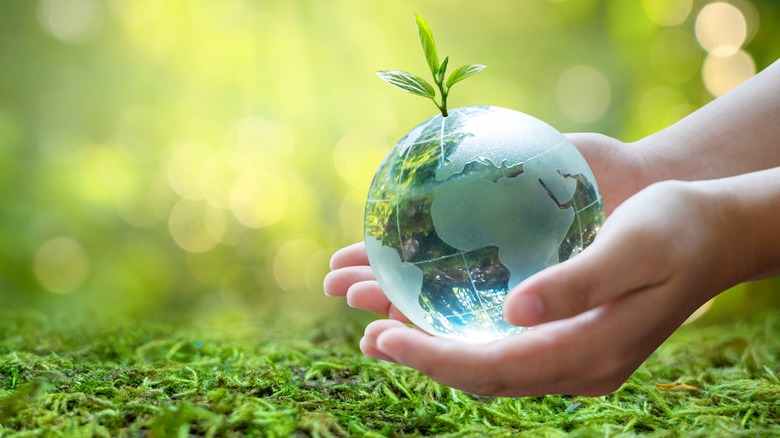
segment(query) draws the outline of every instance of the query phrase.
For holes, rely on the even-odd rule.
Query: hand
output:
[[[721,239],[726,225],[705,184],[670,181],[653,185],[625,202],[610,216],[592,245],[576,257],[532,276],[509,293],[504,304],[504,315],[509,323],[535,327],[530,331],[485,344],[469,344],[455,340],[433,337],[395,320],[374,321],[367,328],[360,347],[367,356],[399,363],[417,369],[444,384],[478,394],[508,396],[528,396],[555,393],[595,396],[612,392],[691,314],[703,303],[732,284],[727,263],[722,258]],[[381,312],[389,305],[373,282],[361,282],[360,293],[352,301]],[[357,262],[364,255],[358,245],[334,255],[334,267]]]
[[[652,168],[642,156],[639,149],[603,135],[588,133],[567,134],[567,136],[579,149],[595,174],[600,189],[607,214],[631,195],[651,182],[647,175],[653,175]],[[388,316],[401,321],[409,320],[389,302],[375,280],[367,258],[364,243],[357,243],[335,253],[331,261],[332,272],[327,275],[324,282],[325,294],[332,296],[346,296],[348,305]]]
[[[389,302],[373,278],[362,243],[337,251],[331,262],[332,271],[324,281],[327,295],[346,295],[350,305],[388,315],[391,319],[371,322],[360,345],[366,356],[397,362],[418,369],[444,384],[479,394],[504,395],[538,395],[552,393],[599,395],[613,391],[699,306],[724,289],[740,282],[780,274],[780,236],[775,229],[780,203],[780,155],[774,146],[778,128],[777,117],[780,100],[772,92],[780,79],[780,62],[775,63],[753,78],[667,129],[629,145],[597,134],[572,134],[568,136],[587,159],[598,181],[608,219],[593,244],[576,257],[534,275],[509,292],[504,304],[504,318],[515,325],[534,326],[533,330],[486,344],[470,344],[428,335],[403,323],[408,321]],[[652,184],[660,180],[728,178],[686,183],[675,181]],[[736,144],[750,146],[750,154],[732,146]]]
[[[649,184],[649,179],[645,175],[651,174],[639,151],[617,140],[598,134],[568,134],[569,138],[579,149],[589,163],[599,182],[606,209],[608,213],[637,189]],[[392,320],[408,322],[407,318],[391,304],[375,280],[367,258],[364,243],[359,243],[338,251],[331,260],[332,272],[327,275],[324,284],[325,293],[331,296],[346,296],[347,302],[350,306],[386,315]],[[388,360],[370,341],[372,332],[367,332],[367,336],[360,345],[368,356]],[[372,330],[388,322],[381,321],[374,324]]]

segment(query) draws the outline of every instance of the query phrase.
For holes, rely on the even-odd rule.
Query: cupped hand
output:
[[[694,191],[676,184],[655,186],[638,196],[607,221],[594,244],[577,257],[532,277],[512,291],[505,302],[505,317],[509,322],[523,326],[537,326],[534,330],[488,344],[469,344],[442,338],[435,338],[407,325],[408,320],[386,297],[371,272],[364,244],[358,243],[336,252],[331,261],[331,272],[325,277],[324,290],[329,296],[345,296],[350,306],[389,316],[389,320],[376,321],[367,327],[360,347],[367,356],[401,363],[417,369],[446,384],[478,394],[503,395],[534,395],[552,393],[595,395],[609,392],[617,388],[660,343],[705,300],[697,295],[681,301],[686,293],[674,294],[672,289],[687,290],[691,287],[667,283],[672,275],[666,263],[670,260],[663,242],[676,244],[675,228],[662,220],[671,220],[678,229],[690,222],[678,223],[666,213],[688,205],[682,198],[690,197]],[[644,159],[641,150],[600,134],[568,134],[570,139],[586,158],[597,179],[608,215],[637,191],[654,182],[650,175],[661,173]]]
[[[336,254],[324,288],[329,295],[346,295],[350,305],[390,315],[391,319],[369,324],[360,345],[366,355],[411,366],[450,386],[479,394],[522,396],[555,393],[598,395],[614,391],[699,305],[737,282],[780,274],[779,240],[776,230],[780,173],[776,143],[779,98],[766,90],[776,90],[780,74],[779,62],[667,129],[629,145],[599,134],[568,134],[595,173],[608,218],[593,244],[577,256],[532,276],[509,292],[503,306],[506,321],[534,329],[487,344],[472,344],[430,336],[405,324],[405,318],[392,306],[374,280],[362,244],[347,248]],[[733,147],[737,143],[750,148],[750,154]],[[675,179],[711,180],[698,182],[662,181]]]
[[[566,134],[569,139],[580,151],[593,170],[603,198],[606,213],[610,214],[614,208],[638,190],[651,183],[652,167],[643,157],[640,149],[603,135],[591,133]],[[345,296],[349,306],[375,312],[402,321],[408,322],[407,318],[390,303],[377,283],[369,265],[364,243],[357,243],[337,251],[332,257],[330,267],[332,271],[326,276],[324,283],[325,293],[330,296]]]
[[[593,244],[576,257],[534,275],[510,292],[504,303],[504,318],[512,324],[535,327],[529,331],[485,344],[471,344],[456,340],[433,337],[398,321],[388,320],[375,321],[367,327],[361,344],[364,354],[415,368],[444,384],[477,394],[507,396],[529,396],[556,393],[596,396],[615,391],[651,353],[704,302],[731,284],[727,266],[720,256],[723,252],[720,238],[726,225],[705,184],[671,181],[652,185],[626,201],[609,217]]]

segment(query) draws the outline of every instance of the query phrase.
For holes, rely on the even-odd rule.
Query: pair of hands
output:
[[[480,345],[431,336],[406,324],[408,320],[387,299],[374,278],[362,242],[335,252],[323,286],[327,296],[346,296],[349,305],[389,316],[368,325],[360,345],[364,355],[413,367],[443,384],[480,395],[531,396],[553,393],[594,396],[615,392],[640,364],[702,304],[731,285],[726,275],[719,275],[725,219],[711,205],[718,202],[705,183],[670,181],[655,183],[666,176],[663,164],[653,163],[637,148],[598,134],[568,135],[587,160],[598,180],[608,218],[593,243],[578,256],[538,273],[511,290],[505,299],[503,311],[506,321],[519,326],[534,326],[534,330]]]

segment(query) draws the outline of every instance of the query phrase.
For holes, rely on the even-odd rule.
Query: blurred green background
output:
[[[2,3],[0,18],[0,297],[4,309],[37,309],[81,320],[175,316],[199,321],[213,314],[229,314],[259,322],[305,325],[355,314],[344,310],[343,301],[325,298],[320,288],[332,251],[362,238],[362,206],[373,173],[386,152],[406,131],[438,111],[431,103],[390,88],[373,74],[389,67],[424,75],[426,68],[414,25],[413,11],[429,21],[441,53],[450,55],[452,66],[482,62],[490,68],[457,88],[450,100],[451,107],[486,103],[525,111],[564,131],[598,131],[630,142],[664,128],[780,58],[780,1],[608,0],[396,1],[232,0],[11,0]],[[727,296],[729,313],[762,305],[748,287],[770,297],[778,282],[740,287]]]

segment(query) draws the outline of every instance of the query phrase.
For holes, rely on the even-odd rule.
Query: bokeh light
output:
[[[171,235],[177,244],[186,251],[195,252],[202,252],[210,250],[217,245],[225,234],[226,222],[223,212],[204,201],[181,199],[172,209],[168,222]]]
[[[76,164],[69,167],[73,183],[73,190],[79,193],[83,199],[97,204],[108,205],[114,205],[116,200],[133,198],[137,193],[138,177],[137,168],[131,157],[123,150],[114,146],[95,145],[87,148],[84,157]]]
[[[235,122],[227,132],[227,143],[233,145],[233,149],[240,159],[239,168],[246,170],[255,166],[272,167],[276,163],[287,163],[294,154],[295,141],[292,134],[280,124],[258,116],[247,116]]]
[[[697,39],[703,48],[712,55],[721,56],[728,56],[734,54],[746,40],[748,33],[747,24],[744,16],[738,8],[726,2],[714,2],[705,6],[698,14],[695,27]]]
[[[701,46],[708,52],[702,68],[702,76],[705,87],[713,96],[721,96],[756,73],[755,63],[751,55],[742,49],[747,40],[750,33],[746,16],[741,9],[730,3],[718,1],[705,5],[698,14],[695,27],[696,36]],[[757,21],[754,26],[758,26]]]
[[[610,85],[606,76],[596,68],[586,65],[578,65],[569,68],[560,74],[555,91],[556,100],[562,113],[572,120],[581,123],[587,123],[596,121],[604,114],[610,104]]]
[[[39,5],[39,20],[44,30],[60,40],[70,43],[83,43],[95,36],[102,24],[103,14],[103,3],[97,0],[42,0]]]
[[[355,188],[343,196],[339,210],[339,223],[341,228],[345,230],[345,241],[357,242],[363,239],[363,225],[365,201],[366,194],[365,190]]]
[[[202,197],[200,180],[201,168],[208,158],[215,153],[213,149],[207,145],[199,143],[188,143],[176,147],[170,157],[167,168],[167,173],[170,184],[177,194],[185,198],[191,198]]]
[[[679,84],[687,81],[697,74],[701,67],[702,57],[701,52],[692,33],[682,29],[674,28],[661,31],[655,38],[650,47],[650,61],[654,72],[661,78],[671,83]]]
[[[708,91],[715,96],[721,96],[736,86],[753,76],[756,72],[756,66],[751,56],[746,52],[741,49],[736,52],[727,56],[720,56],[712,54],[708,55],[704,62],[703,69],[703,76],[704,84]]]
[[[337,142],[333,155],[333,166],[342,180],[353,187],[365,187],[366,182],[372,179],[374,173],[383,159],[389,147],[386,141],[378,137],[356,134],[349,134]],[[365,163],[378,163],[375,168]]]
[[[168,219],[167,185],[163,175],[159,172],[150,170],[140,169],[133,176],[132,196],[118,197],[113,199],[117,211],[126,222],[134,227],[145,228],[152,227]]]
[[[274,279],[284,292],[306,292],[318,288],[325,273],[329,256],[324,252],[324,248],[316,242],[308,239],[296,239],[285,243],[277,250],[273,259],[272,268]]]
[[[52,239],[42,244],[36,252],[33,265],[36,278],[48,291],[61,294],[65,294],[73,292],[83,284],[89,272],[90,267],[89,258],[81,244],[72,238],[63,236]]]
[[[691,11],[693,3],[693,0],[642,0],[642,5],[647,16],[654,22],[660,25],[667,26],[673,26],[681,24],[687,18]]]
[[[244,172],[235,182],[230,191],[230,207],[237,220],[247,228],[262,228],[274,224],[283,218],[287,212],[290,194],[286,184],[280,177],[269,171]]]

